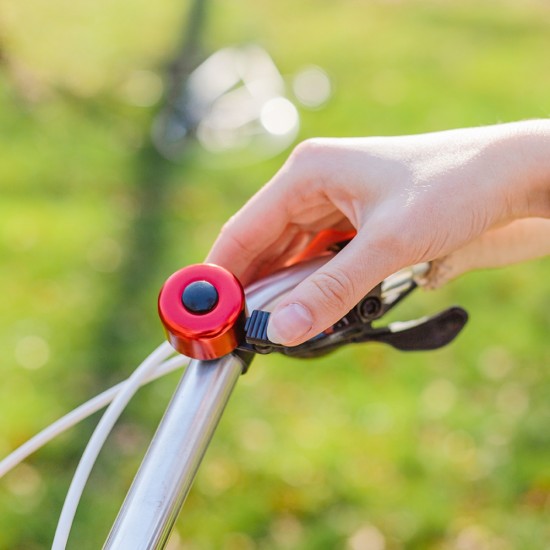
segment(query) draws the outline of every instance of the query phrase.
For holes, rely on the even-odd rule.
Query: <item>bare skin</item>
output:
[[[527,254],[522,242],[540,239],[534,223],[550,236],[550,216],[550,119],[410,136],[309,140],[299,145],[276,175],[238,212],[226,223],[206,259],[232,271],[244,285],[284,265],[322,229],[356,229],[357,235],[343,251],[296,287],[273,312],[268,330],[270,340],[288,345],[297,345],[335,323],[381,280],[401,268],[419,262],[455,258],[455,269],[447,279],[469,268],[483,267],[479,250],[492,250],[498,265],[545,254],[540,245],[531,246],[534,252]],[[509,249],[509,243],[515,243],[510,255],[499,251]]]

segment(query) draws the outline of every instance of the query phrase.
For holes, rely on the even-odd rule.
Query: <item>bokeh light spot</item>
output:
[[[49,359],[50,355],[50,348],[47,342],[42,337],[34,335],[29,335],[21,338],[16,344],[15,355],[17,361],[22,367],[30,370],[34,370],[43,367]]]
[[[328,101],[331,95],[332,87],[330,79],[325,71],[318,67],[312,66],[306,68],[298,73],[294,78],[292,84],[294,93],[298,99],[305,107],[316,108],[320,107]]]
[[[290,133],[297,127],[299,120],[299,116],[296,107],[288,100],[282,97],[276,97],[266,102],[261,111],[260,119],[263,126],[270,134],[281,136]]]

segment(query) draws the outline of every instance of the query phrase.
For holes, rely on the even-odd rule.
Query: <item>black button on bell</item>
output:
[[[218,302],[219,297],[216,288],[209,282],[203,280],[191,283],[185,288],[182,294],[182,303],[189,312],[199,315],[209,313],[214,309]]]

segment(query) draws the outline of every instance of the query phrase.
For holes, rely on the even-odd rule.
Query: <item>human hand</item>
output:
[[[298,146],[278,173],[224,227],[206,260],[232,270],[244,285],[284,265],[320,231],[331,228],[345,230],[354,228],[358,234],[342,251],[290,292],[272,313],[267,333],[271,340],[288,345],[298,345],[336,322],[381,280],[402,267],[448,255],[496,225],[531,216],[550,217],[550,121],[531,121],[497,126],[449,131],[415,136],[309,140]]]
[[[436,289],[466,272],[478,269],[496,268],[550,255],[550,219],[536,218],[527,218],[514,221],[504,226],[488,230],[477,238],[447,255],[439,258],[432,262],[430,269],[420,282],[423,288]]]

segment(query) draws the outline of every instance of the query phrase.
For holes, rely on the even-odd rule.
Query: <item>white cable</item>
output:
[[[127,380],[123,381],[108,389],[74,409],[45,428],[12,452],[0,462],[0,478],[2,477],[33,453],[64,432],[109,404],[123,388]],[[190,359],[182,355],[177,355],[159,365],[157,369],[144,380],[142,386],[179,368],[185,367]]]
[[[65,550],[74,518],[83,490],[97,457],[116,421],[145,378],[174,351],[166,341],[149,355],[125,382],[123,387],[106,410],[92,435],[79,463],[67,494],[58,523],[53,543],[52,550]]]

